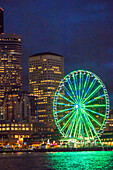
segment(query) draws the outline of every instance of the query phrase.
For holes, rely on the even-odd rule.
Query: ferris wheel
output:
[[[53,113],[56,125],[59,131],[62,135],[63,137],[68,138],[87,141],[93,141],[98,138],[100,141],[100,136],[103,131],[103,128],[107,127],[106,126],[107,120],[109,116],[109,107],[110,109],[109,101],[109,97],[105,86],[100,78],[93,73],[89,71],[83,70],[78,70],[70,73],[63,78],[63,79],[60,83],[55,93],[54,99],[53,102]]]

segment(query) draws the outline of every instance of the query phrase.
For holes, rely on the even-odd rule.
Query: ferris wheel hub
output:
[[[75,104],[75,108],[78,109],[79,107],[79,105],[77,104]]]
[[[80,108],[84,109],[85,107],[85,105],[83,103],[79,102],[77,103],[76,103],[74,107],[76,108],[74,109],[82,109]]]

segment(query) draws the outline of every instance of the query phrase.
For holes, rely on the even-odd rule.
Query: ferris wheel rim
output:
[[[75,70],[77,71],[73,71],[65,76],[60,83],[55,93],[54,99],[53,102],[53,113],[55,121],[56,124],[58,129],[60,132],[64,137],[66,136],[64,132],[63,133],[62,128],[60,128],[57,116],[55,109],[56,101],[59,90],[62,86],[62,83],[63,85],[64,81],[67,81],[68,77],[74,75],[72,74],[86,73],[88,75],[93,76],[96,80],[97,78],[97,80],[100,85],[101,86],[97,88],[103,88],[103,90],[104,94],[101,96],[97,97],[95,100],[98,98],[98,99],[104,96],[106,100],[104,101],[106,101],[105,105],[106,109],[105,115],[102,125],[100,127],[99,131],[94,133],[98,134],[97,133],[100,135],[103,131],[103,128],[105,125],[107,121],[106,120],[108,119],[110,106],[109,103],[109,97],[105,86],[101,79],[95,74],[89,71],[85,70]],[[69,97],[72,99],[66,99],[66,96],[65,99],[66,100],[71,103],[70,106],[73,105],[71,106],[77,109],[75,110],[77,110],[79,106],[78,105],[75,99],[75,103],[73,102],[74,98],[73,97]],[[85,114],[87,118],[89,121],[89,117],[90,117],[97,123],[95,119],[90,115],[91,116],[87,115],[84,111],[84,116]],[[87,111],[91,112],[96,114],[96,112],[91,110],[91,109],[86,108]],[[83,105],[86,105],[87,102],[88,104],[87,97],[84,102],[85,104]],[[70,112],[70,116],[72,111],[71,107],[70,109],[71,113],[70,111],[69,114]],[[82,122],[84,121],[83,118],[81,118]],[[84,88],[82,92],[83,94],[84,92]],[[67,93],[69,94],[69,92],[67,89]],[[72,89],[72,94],[74,95],[73,91]],[[88,105],[84,107],[90,107],[88,106],[90,105]],[[91,101],[91,99],[89,103],[93,102]],[[101,107],[105,107],[103,106],[101,105]],[[65,111],[69,111],[69,110],[65,110]],[[79,92],[80,90],[79,90],[78,93],[81,93]],[[60,111],[61,112],[56,112],[58,113],[62,112]],[[80,87],[78,87],[79,89],[80,89]],[[62,97],[61,94],[60,97]],[[102,114],[99,115],[102,116]],[[73,116],[72,116],[73,118],[75,117]],[[92,125],[91,125],[92,127],[94,126]],[[80,81],[79,84],[80,86]],[[94,130],[95,132],[95,127]],[[91,105],[89,106],[91,107]],[[85,106],[82,106],[83,107]],[[68,118],[68,115],[67,116]],[[68,138],[68,135],[67,136]]]

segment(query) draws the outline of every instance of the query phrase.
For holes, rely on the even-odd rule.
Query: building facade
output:
[[[1,117],[3,114],[3,119],[0,120],[4,120],[12,122],[16,122],[14,121],[19,122],[21,121],[26,122],[35,122],[37,121],[36,106],[37,106],[36,97],[34,96],[32,96],[28,93],[24,91],[20,92],[21,91],[9,91],[11,92],[6,92],[5,95],[3,102],[3,109],[4,109],[1,113]]]
[[[49,134],[50,131],[50,133],[53,132],[54,134],[54,129],[52,127],[48,126],[44,127],[43,125],[39,125],[38,123],[22,122],[18,122],[17,124],[17,122],[1,121],[0,124],[0,143],[4,143],[5,142],[6,144],[6,140],[9,144],[12,140],[12,139],[16,139],[16,140],[22,137],[23,138],[29,138],[32,134],[36,133],[41,134],[45,131],[46,132]],[[16,143],[15,140],[14,143]]]
[[[13,91],[22,90],[22,39],[21,35],[9,34],[0,34],[0,105],[1,107],[4,96],[4,93],[9,91]]]
[[[0,6],[0,34],[3,33],[4,33],[4,14],[3,16],[4,11]]]
[[[44,52],[46,53],[41,53],[33,55],[29,57],[29,91],[35,95],[37,95],[38,101],[38,122],[45,123],[43,124],[50,125],[56,127],[54,123],[53,114],[53,104],[54,94],[58,86],[64,75],[64,57],[60,55],[48,52]]]

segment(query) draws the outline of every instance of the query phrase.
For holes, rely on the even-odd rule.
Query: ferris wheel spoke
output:
[[[77,75],[75,75],[75,79],[77,88],[77,94],[78,94],[77,98],[79,99],[79,86],[78,82]]]
[[[93,124],[89,118],[88,118],[91,125],[92,129],[95,134],[96,138],[97,137],[101,144],[102,144],[101,140],[98,135],[98,133],[97,133]]]
[[[92,89],[94,86],[96,82],[96,79],[94,78],[90,85],[89,86],[89,87],[84,95],[83,99],[83,101],[85,97],[89,95],[89,93]]]
[[[94,141],[94,134],[93,134],[91,126],[89,121],[87,121],[89,120],[85,118],[87,123],[90,134],[90,135]]]
[[[102,125],[97,119],[90,114],[86,112],[89,117],[97,124],[101,127]]]
[[[64,99],[73,104],[75,104],[73,101],[64,96],[59,93],[58,92],[58,96],[62,97]]]
[[[88,130],[89,128],[88,132],[91,132],[87,134],[91,135],[89,137],[89,141],[91,136],[94,140],[94,134],[93,136],[92,130],[90,126],[90,124],[88,120],[86,115],[83,117],[85,118],[84,121],[86,121],[86,126]]]
[[[81,120],[80,118],[78,129],[78,139],[81,135]]]
[[[86,91],[87,95],[85,96],[88,96],[91,91],[94,87],[97,81],[95,78],[94,78],[91,84],[90,83],[90,87],[88,91],[87,93]]]
[[[74,86],[74,90],[76,95],[76,99],[78,99],[77,86],[75,79],[75,76],[73,72],[73,74]]]
[[[86,140],[85,139],[86,135],[85,137],[85,131],[87,136],[89,139],[89,135],[87,130],[86,125],[84,122],[82,111],[81,109],[80,111],[81,123],[82,134],[84,142],[84,145]],[[84,126],[85,128],[86,129],[83,128]]]
[[[86,133],[86,134],[89,139],[90,141],[90,139],[87,127],[85,121],[83,117],[83,114],[81,114],[82,121],[84,125]]]
[[[85,101],[86,101],[96,94],[102,87],[100,84],[87,98],[84,98],[86,99],[82,102],[85,103]]]
[[[91,112],[92,113],[96,114],[103,117],[107,116],[103,114],[92,110],[90,109],[86,109],[86,110]]]
[[[96,104],[92,105],[85,105],[85,107],[106,107],[106,105],[104,104]]]
[[[56,111],[55,114],[58,113],[60,113],[71,110],[74,108],[72,107],[68,109],[59,110],[61,111]]]
[[[94,126],[88,116],[86,112],[85,111],[84,109],[83,111],[85,114],[86,118],[90,131],[91,134],[93,139],[94,139],[94,135],[92,134],[94,133],[97,137],[98,135],[94,127]],[[93,130],[93,133],[92,132]]]
[[[79,98],[80,100],[81,90],[81,71],[79,74]]]
[[[91,124],[94,126],[92,122],[90,119],[91,118],[95,123],[98,124],[101,128],[102,124],[98,121],[92,116],[89,113],[84,110],[86,115],[87,114],[88,117],[88,120],[90,120]],[[91,117],[89,118],[89,117]]]
[[[80,116],[78,119],[78,120],[75,125],[74,138],[76,133],[78,125],[78,124],[80,120]]]
[[[73,110],[67,114],[56,122],[59,123],[62,121],[63,121],[69,116],[73,113]]]
[[[84,84],[84,74],[82,74],[81,77],[81,92],[80,99],[82,99],[83,92]]]
[[[85,143],[85,131],[83,127],[83,122],[81,125],[81,126],[83,139],[84,141],[84,145]],[[82,122],[82,120],[80,121]]]
[[[61,105],[68,106],[73,106],[74,108],[74,105],[63,103],[59,103],[58,101],[57,105]]]
[[[71,122],[70,123],[70,124],[66,132],[66,136],[69,135],[70,137],[70,134],[71,128],[74,122],[75,115],[72,116],[74,116]]]
[[[96,97],[93,99],[83,104],[88,104],[97,100],[105,96],[105,94],[104,94],[102,95],[101,95],[97,97]]]
[[[90,78],[88,73],[86,76],[86,78],[84,84],[84,86],[82,92],[81,99],[82,99],[85,92],[87,88],[89,81]]]
[[[68,94],[68,95],[73,101],[74,103],[75,101],[75,100],[72,96],[72,95],[66,87],[64,86],[65,89],[67,94]]]
[[[63,131],[67,126],[72,118],[74,114],[75,113],[73,113],[65,124],[66,125],[62,126],[61,131]],[[74,110],[73,112],[75,112]]]
[[[71,137],[73,130],[74,127],[77,114],[77,110],[76,113],[73,119],[73,122],[70,134]]]
[[[73,86],[70,80],[67,79],[68,85],[71,91],[73,96],[75,96],[74,89],[73,91]]]

